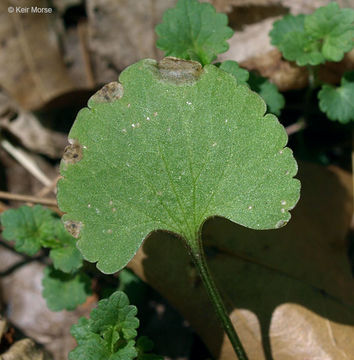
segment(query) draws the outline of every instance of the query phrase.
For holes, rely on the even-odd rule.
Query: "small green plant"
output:
[[[82,317],[77,324],[72,326],[71,333],[76,340],[78,345],[69,355],[69,360],[131,360],[135,359],[140,360],[163,360],[163,357],[150,353],[153,348],[153,344],[151,340],[146,337],[139,337],[136,341],[137,333],[136,329],[139,327],[139,321],[136,316],[137,310],[135,306],[129,304],[129,300],[125,293],[116,290],[108,299],[100,300],[96,308],[92,310],[89,319]]]
[[[344,74],[341,80],[341,85],[337,87],[328,84],[324,84],[318,94],[319,102],[319,106],[322,111],[327,115],[329,119],[338,121],[344,124],[354,120],[354,72],[349,72]]]
[[[354,96],[354,89],[353,76],[349,74],[343,76],[341,86],[337,87],[327,84],[323,84],[318,76],[319,65],[329,61],[336,62],[341,61],[346,53],[353,49],[354,45],[354,10],[349,8],[341,9],[336,2],[332,2],[326,6],[318,9],[312,14],[308,15],[288,15],[274,23],[273,29],[270,33],[272,44],[278,47],[285,59],[296,62],[300,66],[307,66],[309,74],[309,90],[306,97],[307,108],[311,94],[317,87],[322,86],[318,94],[320,109],[327,115],[329,119],[343,123],[347,123],[354,120],[353,102]]]
[[[49,308],[54,311],[67,310],[73,310],[80,304],[82,304],[91,293],[90,279],[82,272],[83,260],[81,254],[76,246],[76,239],[69,234],[65,229],[59,217],[52,211],[40,205],[35,205],[34,207],[24,206],[17,209],[10,209],[4,212],[0,217],[1,223],[4,228],[2,235],[5,240],[11,241],[15,241],[15,248],[18,252],[32,256],[42,248],[50,248],[49,255],[54,265],[46,267],[44,271],[43,284],[43,296],[46,300]]]
[[[296,61],[299,66],[310,65],[318,65],[328,61],[339,61],[343,59],[345,53],[351,50],[353,46],[354,28],[353,30],[354,14],[354,9],[340,9],[336,2],[332,2],[326,6],[318,9],[312,14],[308,15],[287,15],[282,19],[274,23],[274,27],[270,34],[273,44],[277,46],[287,60]]]
[[[227,26],[228,19],[225,14],[216,13],[215,8],[211,5],[207,3],[200,3],[195,0],[179,0],[175,8],[167,10],[163,16],[163,22],[156,27],[156,32],[159,37],[157,41],[157,47],[164,51],[166,56],[171,56],[189,60],[199,61],[202,65],[210,64],[216,59],[218,54],[225,52],[230,47],[226,41],[233,35],[233,30]]]
[[[69,273],[78,269],[82,266],[82,257],[76,246],[76,240],[69,234],[65,230],[60,218],[52,211],[40,205],[36,205],[33,207],[23,206],[17,209],[10,209],[4,212],[0,218],[4,228],[2,235],[4,239],[15,242],[15,248],[18,252],[26,254],[31,256],[38,252],[42,247],[50,249],[49,255],[53,262],[54,267],[58,270]]]
[[[72,310],[84,302],[91,293],[91,279],[83,270],[83,259],[76,246],[76,239],[68,233],[59,217],[53,211],[39,205],[33,207],[23,206],[17,209],[10,209],[1,214],[0,220],[3,227],[2,237],[9,241],[14,241],[16,250],[21,253],[32,256],[44,248],[50,248],[49,255],[54,265],[45,267],[42,283],[43,287],[42,294],[46,301],[48,308],[53,311]],[[101,360],[162,360],[163,358],[152,353],[153,343],[149,338],[142,336],[136,340],[137,334],[136,329],[139,325],[139,320],[135,317],[137,313],[136,307],[130,304],[127,295],[121,291],[116,291],[108,299],[100,301],[97,308],[91,312],[91,319],[80,318],[79,323],[72,327],[72,333],[78,344],[77,348],[70,353],[69,359]],[[119,288],[123,288],[137,279],[125,269],[121,275]]]
[[[211,64],[216,59],[218,54],[225,52],[229,47],[226,41],[233,35],[234,31],[227,26],[227,16],[216,12],[213,6],[207,3],[200,3],[196,0],[179,0],[174,8],[166,11],[163,17],[163,22],[156,27],[156,32],[158,36],[157,47],[164,51],[166,56],[173,56],[181,59],[198,61],[203,65]],[[233,75],[237,80],[239,84],[244,84],[249,86],[261,96],[266,103],[269,112],[279,115],[285,103],[283,95],[279,93],[277,87],[265,78],[261,77],[255,73],[250,73],[245,69],[241,68],[237,62],[233,60],[228,60],[221,63],[215,63],[219,68]]]
[[[46,267],[44,270],[44,275],[42,281],[43,289],[42,294],[46,301],[48,308],[54,311],[69,310],[74,310],[79,305],[84,303],[89,295],[92,293],[91,288],[91,280],[85,273],[81,271],[71,274],[56,270],[52,267]]]

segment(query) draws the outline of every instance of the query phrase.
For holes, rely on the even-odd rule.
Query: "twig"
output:
[[[9,243],[8,243],[0,238],[0,246],[6,249],[23,258],[28,260],[31,259],[42,262],[47,258],[45,254],[41,254],[35,257],[28,255],[24,253],[19,252]],[[45,264],[46,262],[44,261],[44,262]]]
[[[353,191],[352,195],[353,203],[353,210],[354,210],[354,128],[353,125],[351,130],[352,140],[352,147],[351,151],[352,169],[352,181]],[[353,211],[352,218],[351,228],[354,229],[354,211]]]
[[[50,186],[46,186],[41,189],[41,190],[35,195],[39,197],[43,197],[46,196],[48,193],[53,192],[55,195],[56,191],[56,187],[57,183],[60,178],[60,176],[56,177],[58,178],[55,178]]]
[[[8,208],[8,206],[4,203],[0,201],[0,215],[4,210],[5,212]]]
[[[12,274],[13,272],[17,270],[23,266],[35,261],[42,262],[45,258],[45,256],[41,255],[33,258],[28,258],[21,260],[14,264],[4,271],[1,271],[0,273],[0,277],[5,277]]]
[[[80,51],[83,59],[86,78],[89,87],[92,88],[95,86],[95,81],[94,77],[90,60],[90,58],[87,47],[87,28],[86,23],[82,22],[79,22],[77,29],[78,29],[78,34],[80,47]]]
[[[52,180],[48,178],[38,166],[34,160],[23,150],[13,145],[8,141],[6,139],[2,139],[0,143],[3,148],[13,157],[28,171],[39,181],[45,186],[49,186],[52,184]]]
[[[0,191],[0,198],[5,199],[19,201],[34,203],[38,203],[40,204],[53,206],[57,206],[57,203],[55,199],[44,198],[33,196],[18,194],[16,194],[5,192]]]
[[[28,256],[24,254],[22,254],[16,251],[13,246],[12,246],[4,241],[0,239],[0,246],[1,246],[12,252],[17,254],[25,258],[29,257]],[[1,231],[1,227],[0,229]]]
[[[298,132],[306,128],[306,123],[305,121],[301,119],[295,123],[286,127],[285,129],[288,135],[289,136]]]

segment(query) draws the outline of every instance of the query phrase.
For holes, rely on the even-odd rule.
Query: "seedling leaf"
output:
[[[342,77],[341,86],[337,87],[330,85],[324,84],[318,94],[319,102],[320,109],[328,116],[328,118],[334,121],[338,121],[344,124],[354,120],[354,71],[346,74]]]
[[[285,100],[282,94],[278,90],[275,84],[273,84],[267,79],[254,73],[250,73],[246,70],[240,67],[236,61],[228,60],[220,64],[219,68],[233,75],[236,79],[239,85],[245,85],[250,86],[251,89],[259,94],[267,104],[268,111],[276,115],[280,115],[281,110],[285,104]]]
[[[291,32],[284,36],[284,40],[279,46],[280,51],[283,53],[284,58],[291,61],[295,61],[299,66],[312,65],[318,65],[325,62],[325,58],[320,50],[320,43],[308,37],[306,33],[300,32]]]
[[[57,221],[54,228],[55,233],[55,237],[60,240],[60,245],[52,249],[49,254],[51,259],[53,260],[53,264],[56,269],[68,273],[72,272],[78,269],[82,266],[83,261],[82,256],[80,252],[76,246],[76,239],[71,236],[65,229],[61,221]]]
[[[104,103],[88,102],[91,108],[81,110],[68,136],[81,144],[83,151],[82,159],[75,164],[61,163],[61,173],[63,177],[58,183],[58,204],[65,214],[63,220],[81,224],[77,245],[87,260],[95,262],[101,271],[111,273],[120,269],[128,263],[148,234],[157,229],[168,230],[179,234],[188,241],[195,239],[204,221],[211,216],[219,215],[245,226],[255,229],[273,229],[285,225],[290,218],[289,210],[293,208],[299,199],[300,182],[292,177],[297,173],[297,166],[290,149],[284,147],[287,142],[287,134],[273,114],[264,115],[267,107],[261,97],[245,86],[239,85],[233,76],[212,65],[207,65],[202,69],[198,63],[168,57],[158,64],[153,60],[143,60],[127,68],[119,77],[125,92],[120,99]]]
[[[274,22],[273,28],[269,34],[271,38],[271,43],[276,46],[280,45],[283,41],[286,34],[294,32],[304,32],[304,25],[305,15],[301,14],[296,16],[289,14],[280,19]]]
[[[217,13],[212,5],[207,3],[200,3],[196,0],[179,0],[175,8],[167,10],[163,16],[163,22],[156,26],[156,32],[158,36],[157,47],[164,51],[166,56],[173,56],[185,59],[198,61],[204,65],[210,63],[216,59],[217,55],[228,50],[229,46],[226,40],[230,38],[233,34],[233,30],[227,26],[228,20],[226,14]]]
[[[312,14],[308,15],[300,15],[296,16],[288,15],[273,24],[273,29],[270,33],[272,44],[277,46],[287,60],[294,61],[300,66],[309,65],[318,65],[327,61],[339,61],[343,59],[344,54],[352,49],[354,45],[354,9],[341,9],[336,2],[332,2],[326,6],[319,8]]]
[[[53,311],[70,310],[74,310],[79,305],[85,302],[87,297],[92,293],[90,287],[90,279],[88,276],[81,272],[74,274],[67,274],[50,267],[46,267],[44,270],[44,276],[42,281],[43,289],[42,295],[46,300],[48,308]]]
[[[65,229],[59,217],[52,211],[39,205],[33,207],[23,206],[17,209],[11,209],[4,212],[1,216],[1,222],[4,228],[2,235],[8,241],[14,240],[16,250],[29,255],[34,255],[42,247],[46,247],[51,248],[50,256],[56,269],[66,272],[71,272],[78,269],[82,266],[82,255],[76,247],[76,239],[69,235]]]
[[[41,247],[41,244],[49,239],[53,239],[53,214],[50,210],[39,205],[37,205],[32,208],[28,206],[23,206],[17,209],[10,209],[1,214],[1,223],[4,228],[2,235],[5,240],[11,241],[15,241],[15,249],[20,252],[31,256],[38,252]]]
[[[162,360],[165,359],[161,356],[155,354],[149,353],[153,350],[154,344],[149,338],[145,336],[142,336],[138,338],[136,346],[138,351],[138,353],[137,360]]]
[[[251,72],[249,78],[248,83],[253,91],[257,92],[263,99],[267,105],[268,111],[276,115],[280,115],[281,111],[285,104],[285,100],[283,95],[279,91],[276,85],[272,83],[267,79],[263,77]]]
[[[69,360],[128,360],[135,359],[138,354],[135,348],[135,338],[137,335],[137,329],[140,321],[136,318],[137,310],[135,306],[129,304],[128,298],[123,292],[117,291],[107,299],[99,301],[97,308],[91,311],[90,319],[80,318],[78,324],[72,326],[71,333],[77,341],[78,345],[69,355]]]
[[[326,60],[331,61],[339,61],[343,59],[344,54],[352,49],[354,44],[353,40],[354,36],[354,9],[341,9],[336,2],[330,2],[327,6],[318,8],[313,14],[306,16],[304,25],[306,33],[316,39],[321,41],[322,45],[321,51]]]
[[[241,68],[237,62],[232,60],[227,60],[220,64],[219,68],[233,75],[237,80],[238,84],[241,84],[246,85],[249,78],[249,73],[246,69]]]

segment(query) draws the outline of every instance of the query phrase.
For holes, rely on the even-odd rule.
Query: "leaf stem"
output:
[[[188,246],[195,265],[198,270],[204,286],[211,301],[218,317],[222,324],[222,326],[228,337],[239,360],[248,360],[246,353],[231,321],[220,293],[218,290],[208,267],[203,247],[200,235],[199,234],[193,242],[188,242]]]
[[[307,127],[312,109],[311,101],[315,90],[320,84],[318,77],[319,66],[314,66],[308,65],[307,68],[309,76],[308,81],[308,86],[304,95],[303,104],[303,113],[294,125],[302,130]],[[300,157],[306,158],[308,153],[303,132],[304,131],[297,131],[296,138],[297,138],[299,153]]]

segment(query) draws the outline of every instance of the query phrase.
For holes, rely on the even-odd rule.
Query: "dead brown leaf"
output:
[[[354,283],[347,255],[346,235],[352,215],[351,176],[337,168],[326,169],[320,166],[302,163],[299,176],[302,181],[302,194],[300,202],[293,212],[293,218],[287,226],[279,230],[258,232],[241,227],[221,218],[213,218],[206,222],[203,229],[203,238],[207,247],[208,260],[213,274],[229,309],[231,318],[244,344],[250,360],[302,360],[306,359],[337,360],[349,360],[354,352]],[[147,239],[129,267],[166,297],[186,318],[200,335],[216,358],[226,360],[235,359],[230,343],[223,334],[202,286],[194,276],[190,261],[180,240],[161,232],[157,232]]]
[[[214,0],[213,4],[218,7],[221,11],[227,11],[231,24],[236,30],[234,36],[229,40],[230,48],[227,52],[219,56],[219,60],[223,61],[229,59],[235,60],[241,63],[242,66],[249,70],[254,70],[258,72],[263,76],[269,78],[271,82],[275,83],[281,91],[305,88],[308,83],[308,75],[306,67],[299,67],[294,63],[286,61],[283,59],[279,51],[274,48],[270,43],[269,33],[275,20],[279,19],[281,15],[288,13],[294,14],[305,13],[311,13],[317,8],[328,4],[329,0],[308,1],[306,0],[280,0],[276,1],[270,0]],[[342,74],[346,71],[354,69],[354,64],[353,55],[349,53],[345,57],[340,63],[327,63],[321,67],[319,75],[321,80],[330,83],[338,83]],[[346,0],[338,2],[343,7],[354,6],[354,4],[348,4]]]
[[[89,33],[89,44],[91,51],[95,53],[95,58],[94,63],[100,63],[100,69],[111,66],[117,69],[122,70],[129,65],[143,58],[160,58],[162,54],[157,51],[155,44],[156,38],[154,29],[158,22],[160,22],[164,11],[169,8],[173,7],[177,0],[141,0],[137,1],[123,0],[87,0],[87,5]]]
[[[1,46],[0,59],[0,84],[24,109],[35,109],[40,107],[46,102],[54,97],[71,90],[74,86],[68,75],[60,53],[57,38],[51,22],[50,15],[8,13],[8,6],[15,6],[30,7],[39,5],[37,0],[12,0],[0,2],[0,42]],[[42,1],[41,6],[49,6],[46,1]]]
[[[252,8],[258,7],[259,8],[263,7],[263,8],[275,6],[280,6],[289,9],[289,13],[290,12],[294,14],[303,13],[311,13],[315,9],[321,6],[327,5],[331,0],[314,0],[310,1],[306,0],[203,0],[210,2],[220,11],[230,13],[234,8],[241,7],[248,7],[252,12]],[[347,3],[348,3],[352,0],[338,0],[339,5],[344,7],[348,7]]]
[[[18,328],[25,332],[28,336],[44,346],[50,353],[54,355],[55,360],[67,360],[69,351],[73,349],[76,344],[75,340],[70,334],[70,327],[78,321],[79,317],[84,316],[88,317],[91,310],[95,305],[97,300],[94,296],[88,298],[87,302],[80,306],[74,311],[70,311],[52,312],[47,308],[45,300],[42,295],[42,281],[44,265],[37,262],[32,262],[18,269],[9,275],[0,279],[0,287],[2,294],[2,301],[8,305],[8,320]],[[0,246],[0,271],[4,271],[23,259],[19,254],[10,251]],[[18,359],[9,357],[8,359]]]
[[[30,113],[20,110],[20,111],[15,119],[11,119],[8,117],[0,118],[0,128],[5,129],[14,136],[28,149],[36,153],[44,154],[52,158],[57,159],[61,157],[63,153],[63,150],[67,142],[67,136],[63,133],[57,132],[44,127],[40,122],[37,117]]]
[[[30,339],[24,339],[19,341],[18,341],[12,345],[10,349],[0,356],[0,360],[51,360],[52,358],[51,356],[38,346]]]
[[[280,91],[285,91],[295,89],[300,89],[306,87],[308,83],[308,73],[306,68],[301,68],[283,59],[281,53],[275,49],[261,55],[251,58],[242,62],[241,65],[250,71],[252,70],[258,72],[263,76],[267,78],[272,82],[276,84]]]
[[[63,13],[69,8],[73,6],[77,6],[81,4],[84,0],[53,0],[54,5],[57,10],[61,13]]]

